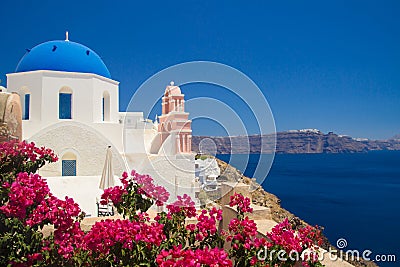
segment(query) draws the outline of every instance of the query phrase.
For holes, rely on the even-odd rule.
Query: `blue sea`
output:
[[[324,233],[333,245],[340,238],[346,239],[347,245],[346,249],[371,250],[373,255],[382,254],[395,254],[397,263],[383,264],[378,262],[378,266],[400,266],[400,151],[375,151],[367,153],[345,154],[280,154],[276,155],[270,171],[262,185],[265,190],[278,196],[281,200],[281,206],[313,225],[319,225],[324,227]],[[249,155],[240,155],[244,158],[249,157],[249,163],[246,169],[242,170],[246,176],[252,177],[260,155],[253,154]],[[232,155],[216,155],[227,163]],[[257,177],[259,181],[264,177]]]

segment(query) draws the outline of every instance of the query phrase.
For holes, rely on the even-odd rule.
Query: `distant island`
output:
[[[373,140],[361,138],[355,138],[345,135],[339,135],[332,132],[324,133],[316,129],[304,129],[300,130],[293,130],[265,135],[233,136],[225,136],[221,137],[209,136],[192,136],[192,150],[199,153],[199,143],[201,148],[202,152],[212,152],[215,148],[211,141],[206,139],[211,139],[215,143],[218,155],[219,154],[270,153],[274,151],[274,143],[273,141],[276,135],[276,153],[286,154],[315,153],[357,153],[378,150],[400,150],[400,135],[397,135],[387,140]]]

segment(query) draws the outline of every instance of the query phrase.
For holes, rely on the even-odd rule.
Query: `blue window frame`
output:
[[[24,109],[23,118],[21,119],[25,120],[29,120],[30,114],[29,115],[30,105],[30,94],[25,94],[24,99]]]
[[[62,176],[76,176],[76,160],[62,160]]]
[[[70,119],[72,118],[72,114],[71,110],[72,108],[72,94],[68,93],[60,93],[59,96],[59,119]]]

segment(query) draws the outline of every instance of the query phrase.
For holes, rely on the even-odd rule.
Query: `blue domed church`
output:
[[[174,195],[186,193],[194,196],[194,157],[185,151],[180,151],[175,144],[177,138],[172,133],[168,139],[161,139],[157,122],[144,120],[142,112],[119,112],[119,82],[113,79],[107,67],[99,55],[93,50],[84,45],[69,40],[67,32],[66,39],[44,42],[26,51],[18,64],[14,73],[7,74],[7,90],[19,93],[21,100],[23,119],[22,124],[24,140],[33,141],[39,146],[45,146],[53,149],[59,157],[59,161],[41,168],[40,174],[46,177],[52,191],[60,197],[67,195],[74,198],[89,214],[94,214],[95,199],[99,194],[98,184],[103,170],[107,150],[111,150],[113,173],[119,176],[125,169],[135,169],[139,172],[151,174],[154,179],[164,186]],[[184,100],[178,86],[172,85],[166,87],[166,92],[180,92],[176,97]],[[181,157],[182,153],[186,153],[186,157]],[[177,113],[178,109],[170,112]]]
[[[23,113],[23,138],[34,141],[40,145],[45,145],[56,150],[60,158],[59,162],[44,169],[42,174],[46,176],[62,176],[91,175],[98,174],[102,160],[98,156],[104,154],[104,148],[111,144],[115,152],[114,158],[116,171],[123,169],[123,161],[118,152],[124,150],[121,137],[123,124],[119,123],[118,100],[119,82],[112,79],[110,73],[101,58],[91,49],[81,44],[69,41],[68,39],[47,42],[38,45],[27,51],[18,64],[15,73],[7,74],[7,87],[9,91],[16,91],[20,94]]]

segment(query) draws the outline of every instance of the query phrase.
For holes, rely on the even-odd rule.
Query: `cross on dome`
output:
[[[67,30],[65,34],[66,36],[66,37],[65,41],[69,41],[69,33]]]

